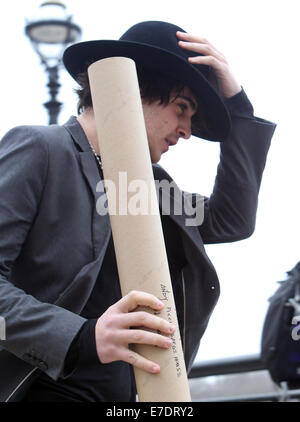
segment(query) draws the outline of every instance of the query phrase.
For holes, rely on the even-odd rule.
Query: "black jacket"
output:
[[[55,380],[63,374],[65,357],[73,340],[86,320],[79,315],[87,301],[96,281],[110,236],[109,216],[100,216],[96,211],[98,170],[87,140],[77,120],[73,116],[65,126],[34,127],[30,126],[15,128],[6,135],[0,144],[0,314],[6,323],[6,339],[0,342],[0,372],[5,375],[5,386],[0,386],[0,399],[5,400],[14,393],[26,374],[38,368]],[[229,139],[221,144],[220,162],[213,192],[210,198],[205,198],[204,222],[198,227],[185,225],[185,216],[172,214],[168,217],[177,228],[186,260],[183,270],[171,275],[175,286],[174,290],[187,368],[190,369],[201,339],[219,295],[219,284],[217,274],[204,249],[204,243],[230,242],[248,238],[254,231],[259,188],[267,154],[275,125],[262,119],[233,117],[233,128]],[[155,180],[172,179],[159,165],[153,165]],[[191,196],[192,206],[203,197],[195,194]],[[173,235],[165,224],[165,236]]]

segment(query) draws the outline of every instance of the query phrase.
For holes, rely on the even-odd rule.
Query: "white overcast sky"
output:
[[[97,39],[116,39],[132,25],[143,20],[164,20],[177,24],[189,32],[208,38],[226,57],[253,104],[257,116],[276,122],[277,127],[269,155],[261,189],[255,234],[248,240],[231,244],[211,245],[206,249],[217,270],[221,285],[221,296],[201,345],[197,360],[205,360],[259,353],[261,329],[267,306],[267,299],[277,287],[276,282],[285,278],[285,273],[300,260],[299,229],[300,202],[299,195],[300,140],[299,129],[300,114],[299,49],[299,0],[205,0],[150,0],[112,0],[108,2],[93,0],[70,0],[65,2],[74,19],[83,29],[82,40]],[[0,138],[12,127],[22,124],[47,124],[47,115],[41,103],[48,100],[45,75],[38,59],[24,33],[25,18],[30,17],[42,2],[34,0],[10,0],[1,11],[0,19],[1,65]],[[218,145],[193,139],[189,141],[182,141],[162,159],[161,163],[175,179],[182,189],[209,195],[213,185],[219,154]],[[62,70],[61,77],[62,88],[58,98],[65,104],[58,121],[63,124],[71,114],[76,114],[76,98],[73,92],[76,83]]]

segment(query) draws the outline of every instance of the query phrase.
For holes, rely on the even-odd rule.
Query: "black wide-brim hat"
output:
[[[191,89],[201,106],[192,121],[192,135],[212,141],[225,141],[231,129],[231,120],[226,107],[221,97],[208,80],[210,69],[207,65],[196,65],[188,62],[188,57],[200,55],[182,48],[178,44],[177,31],[186,32],[178,26],[169,23],[157,21],[149,21],[136,24],[123,34],[119,40],[99,40],[83,42],[71,45],[65,52],[63,58],[64,65],[73,78],[77,80],[78,75],[86,71],[90,64],[101,59],[112,57],[127,57],[135,61],[137,69],[141,68],[171,77]],[[204,118],[206,125],[202,124]]]

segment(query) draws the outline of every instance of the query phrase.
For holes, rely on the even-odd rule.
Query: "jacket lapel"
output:
[[[71,135],[79,151],[79,157],[82,171],[86,181],[94,200],[93,214],[92,219],[92,229],[93,237],[94,257],[97,259],[104,245],[107,245],[111,234],[110,221],[107,213],[103,215],[98,214],[96,207],[97,202],[103,191],[103,182],[100,177],[96,161],[85,134],[81,126],[75,117],[71,117],[69,121],[64,125]],[[102,188],[99,193],[99,188],[98,184],[102,184]]]
[[[97,211],[97,202],[104,191],[103,184],[103,180],[100,179],[98,170],[95,158],[92,152],[83,152],[79,154],[83,173],[85,177],[94,199],[93,218],[93,238],[94,250],[95,258],[97,258],[103,247],[103,245],[107,245],[111,232],[109,216],[108,213],[102,213],[105,215],[100,215]],[[102,188],[98,189],[101,184]]]

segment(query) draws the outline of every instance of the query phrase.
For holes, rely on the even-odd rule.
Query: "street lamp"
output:
[[[81,28],[72,21],[72,16],[67,14],[66,6],[61,1],[44,1],[39,7],[34,16],[26,22],[25,33],[29,38],[34,49],[39,56],[43,65],[48,75],[48,85],[50,96],[50,101],[46,102],[44,105],[48,111],[49,117],[49,124],[56,124],[59,112],[62,105],[56,98],[60,87],[59,80],[59,69],[61,65],[62,57],[64,51],[67,46],[77,41],[81,35]]]

